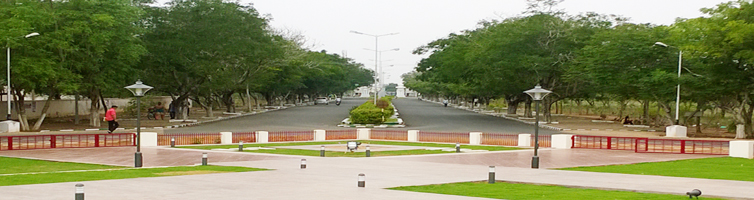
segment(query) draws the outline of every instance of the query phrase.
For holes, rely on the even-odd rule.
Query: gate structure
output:
[[[14,136],[0,136],[0,150],[13,150],[36,149],[65,148],[99,147],[131,146],[135,146],[135,133],[113,133],[111,134],[71,134],[49,135],[36,135]]]
[[[729,155],[729,141],[719,140],[698,140],[676,139],[652,138],[624,137],[598,136],[573,135],[572,140],[572,148],[602,149],[621,150],[632,150],[638,153],[666,153],[691,154]]]

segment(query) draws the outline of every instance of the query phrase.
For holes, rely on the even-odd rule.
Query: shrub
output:
[[[384,119],[391,117],[394,113],[394,109],[390,103],[388,97],[387,99],[383,98],[378,101],[378,105],[374,105],[373,101],[368,101],[358,107],[351,110],[350,113],[350,122],[357,124],[379,124],[384,122]]]

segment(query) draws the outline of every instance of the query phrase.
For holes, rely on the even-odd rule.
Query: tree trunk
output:
[[[39,130],[46,116],[48,109],[49,109],[52,97],[52,95],[50,95],[45,102],[45,104],[42,109],[41,112],[42,113],[40,117],[37,121],[32,129],[34,131]]]
[[[100,127],[100,123],[102,120],[98,108],[99,110],[99,100],[97,95],[91,95],[93,99],[91,99],[91,105],[89,110],[90,112],[90,126],[93,127]]]

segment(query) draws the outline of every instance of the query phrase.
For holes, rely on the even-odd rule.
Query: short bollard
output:
[[[171,138],[170,146],[173,147],[175,147],[175,138],[173,138],[175,137]]]
[[[300,168],[302,169],[306,169],[306,159],[301,159],[301,164]]]
[[[79,183],[75,185],[75,200],[84,200],[84,184]]]
[[[365,175],[362,173],[361,172],[358,176],[358,187],[365,187]]]
[[[205,166],[207,165],[208,154],[207,153],[203,153],[202,156],[202,165]]]
[[[238,150],[239,151],[243,151],[243,141],[239,141]]]
[[[371,153],[370,146],[368,145],[366,145],[366,157],[371,157]]]
[[[456,147],[456,153],[460,153],[461,152],[460,147],[460,143],[456,143],[455,149]]]
[[[321,157],[325,157],[325,146],[323,145],[321,145],[320,156]]]
[[[495,166],[489,166],[489,174],[488,183],[491,184],[495,183]]]

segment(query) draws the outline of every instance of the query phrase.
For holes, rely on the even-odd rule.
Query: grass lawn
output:
[[[20,158],[0,157],[0,175],[5,174],[25,173],[42,172],[67,171],[76,170],[110,169],[121,168],[125,167],[103,165],[91,164],[76,163],[66,162],[57,162],[40,160],[24,159]]]
[[[617,173],[647,175],[655,175],[679,177],[714,179],[748,181],[754,181],[754,174],[751,173],[754,168],[754,160],[750,159],[726,157],[720,157],[718,158],[709,158],[682,160],[662,162],[643,163],[623,165],[618,165],[587,167],[563,168],[563,170]]]
[[[396,151],[372,151],[370,155],[374,157],[385,156],[412,155],[432,154],[451,153],[456,153],[453,151],[429,150],[398,150]],[[366,144],[394,145],[407,146],[443,147],[444,148],[454,148],[456,144],[424,143],[408,142],[386,141],[364,141],[360,140],[359,142],[362,142],[361,148],[364,148]],[[264,149],[258,150],[244,150],[244,152],[264,153],[309,156],[320,156],[320,150],[318,150],[283,149],[279,148],[274,150],[268,150]],[[260,143],[244,144],[244,147],[263,147],[286,146],[316,145],[341,144],[345,145],[345,141],[327,141],[323,142],[304,142],[282,143]],[[461,148],[467,149],[478,150],[498,151],[507,150],[517,150],[521,148],[513,147],[491,146],[466,145],[461,145]],[[365,157],[365,152],[344,153],[340,151],[325,151],[325,157]],[[238,148],[238,145],[205,145],[203,146],[181,146],[176,148],[210,149],[225,149]]]
[[[86,181],[99,180],[122,179],[148,177],[175,176],[184,175],[206,174],[213,173],[238,172],[259,171],[264,169],[241,167],[213,166],[182,166],[178,167],[154,168],[128,168],[103,171],[60,172],[56,172],[35,174],[4,175],[0,177],[0,186],[33,184],[54,183],[63,182]]]
[[[614,200],[631,200],[635,199],[672,200],[686,199],[688,196],[664,194],[643,193],[624,191],[572,188],[560,186],[524,184],[514,183],[498,182],[494,184],[489,184],[485,182],[465,182],[461,183],[456,183],[420,186],[410,186],[391,188],[390,189],[407,191],[431,193],[466,196],[515,200],[547,200],[556,199],[563,200],[567,199],[588,200],[601,200],[605,199]],[[703,198],[706,199],[717,199],[715,198]]]

